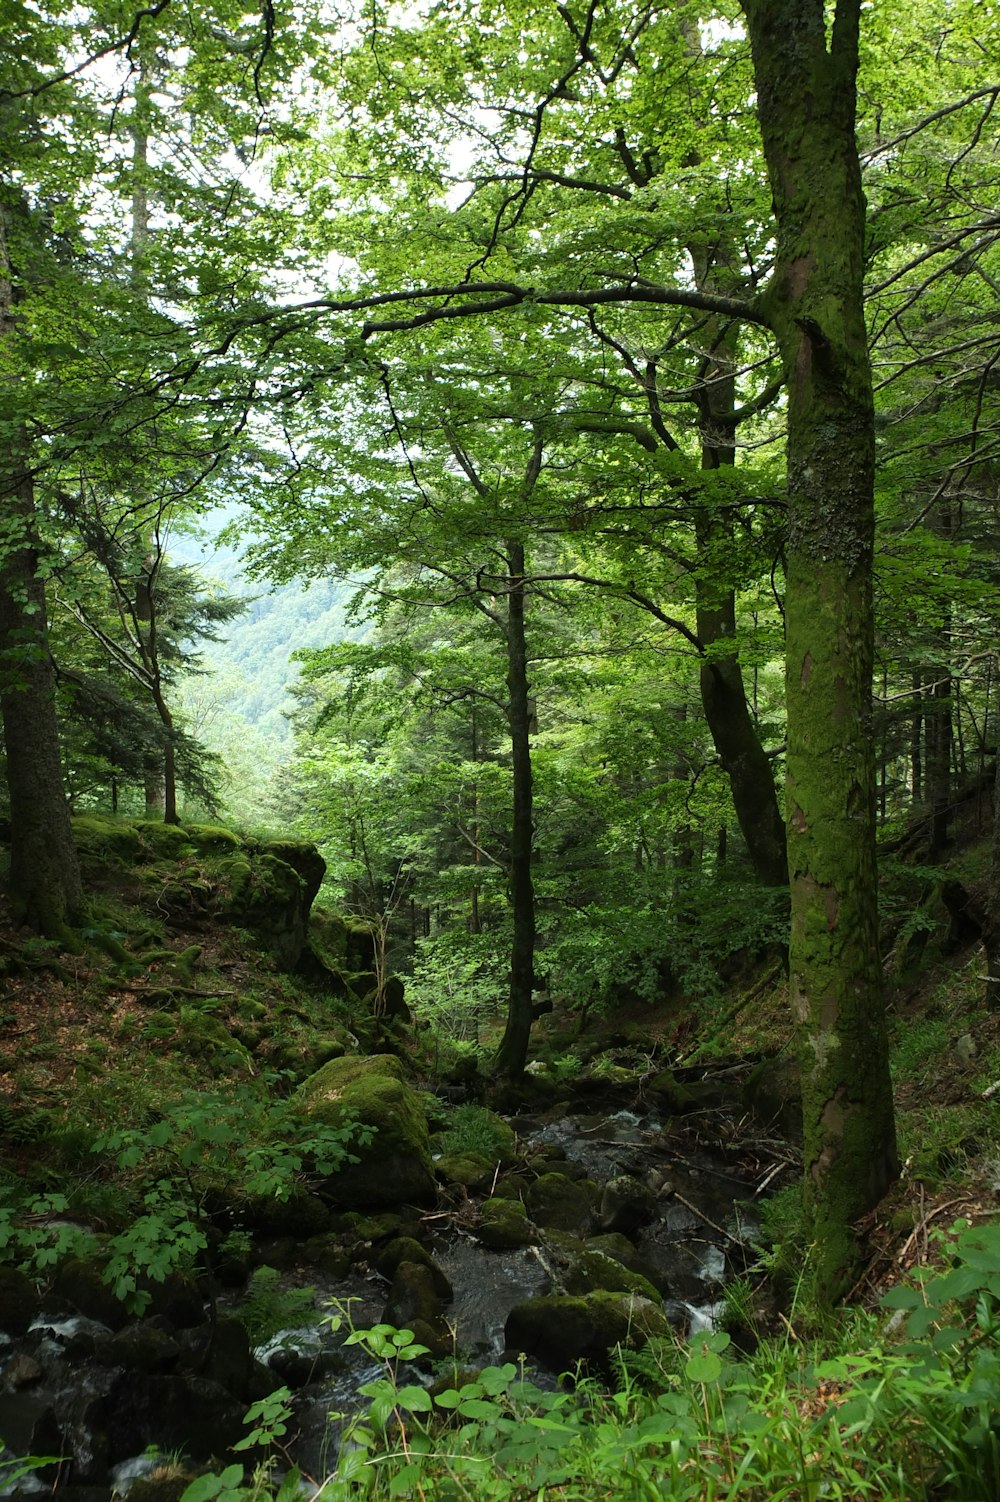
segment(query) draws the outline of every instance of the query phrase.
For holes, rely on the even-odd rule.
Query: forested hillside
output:
[[[419,1122],[410,1079],[520,1108],[535,1070],[573,1076],[575,1036],[623,1017],[649,1036],[650,1056],[607,1066],[682,1111],[688,1070],[775,1063],[802,1144],[795,1231],[814,1312],[857,1293],[873,1224],[915,1152],[893,1102],[908,986],[955,953],[978,956],[944,1012],[992,1061],[1000,984],[1000,834],[996,805],[1000,594],[1000,173],[997,162],[1000,20],[985,0],[759,0],[638,9],[609,0],[465,0],[407,8],[163,0],[149,8],[0,0],[0,495],[0,710],[4,731],[5,911],[12,976],[98,947],[137,989],[185,1010],[238,994],[222,981],[226,942],[199,979],[197,924],[231,923],[245,981],[245,943],[267,941],[304,995],[290,1005],[303,1026],[333,1026],[309,987],[346,1007],[336,1039],[360,1079]],[[270,1084],[309,1117],[322,1042],[266,1058]],[[323,1142],[310,1136],[294,1171],[322,1180]],[[242,1056],[219,1039],[204,1055],[223,1074]],[[575,1296],[546,1249],[554,1298]],[[430,1199],[436,1175],[422,1156],[417,1186]],[[176,1078],[156,1107],[174,1120]]]

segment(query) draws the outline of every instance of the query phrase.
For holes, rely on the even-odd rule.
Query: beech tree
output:
[[[786,584],[787,808],[792,917],[790,952],[792,1008],[800,1036],[806,1133],[805,1202],[817,1252],[818,1286],[831,1298],[849,1285],[854,1255],[852,1224],[885,1193],[897,1167],[877,933],[874,773],[871,725],[874,413],[864,311],[865,208],[855,130],[861,8],[859,0],[840,0],[829,19],[820,0],[748,0],[743,8],[753,54],[759,126],[772,194],[776,248],[765,279],[749,298],[664,279],[622,262],[608,275],[584,235],[577,259],[567,254],[569,235],[548,267],[540,242],[518,245],[517,229],[546,173],[543,151],[547,120],[590,70],[605,83],[633,61],[642,73],[642,46],[657,29],[647,16],[608,38],[609,20],[592,5],[578,17],[563,11],[567,34],[556,55],[545,61],[551,81],[533,114],[526,165],[487,199],[478,269],[498,268],[500,275],[455,277],[446,285],[415,284],[412,269],[392,287],[408,238],[420,253],[428,243],[413,229],[381,270],[380,289],[321,296],[310,302],[310,317],[367,316],[360,330],[362,344],[437,321],[492,318],[521,309],[571,311],[632,304],[686,309],[725,322],[747,322],[772,333],[779,353],[787,396],[787,474],[789,517]],[[660,269],[676,272],[685,235],[673,224],[662,230]],[[417,178],[412,201],[402,204],[403,219],[427,234],[426,185]],[[429,40],[409,42],[410,60]],[[559,283],[572,261],[574,281]]]

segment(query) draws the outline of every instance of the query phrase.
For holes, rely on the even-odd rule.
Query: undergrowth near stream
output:
[[[738,1497],[749,1502],[891,1499],[901,1502],[992,1502],[1000,1491],[1000,1226],[957,1224],[939,1236],[939,1271],[919,1270],[912,1283],[895,1287],[882,1301],[893,1315],[856,1313],[824,1338],[800,1341],[789,1318],[782,1338],[762,1342],[751,1356],[738,1356],[726,1331],[704,1332],[687,1343],[653,1342],[641,1352],[619,1353],[610,1383],[579,1375],[545,1391],[513,1363],[485,1368],[469,1381],[456,1369],[427,1388],[408,1364],[427,1354],[410,1332],[383,1325],[350,1334],[384,1370],[361,1388],[369,1410],[350,1424],[331,1473],[320,1481],[318,1494],[332,1502],[413,1497],[449,1502],[613,1498],[626,1502],[717,1502]],[[274,1455],[246,1485],[241,1464],[195,1479],[181,1502],[285,1502],[301,1493],[302,1479],[294,1469],[276,1481],[289,1411],[285,1389],[252,1407],[245,1446],[270,1442]]]

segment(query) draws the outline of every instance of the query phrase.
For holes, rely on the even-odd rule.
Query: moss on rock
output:
[[[78,853],[83,861],[106,862],[114,861],[130,865],[138,858],[140,850],[140,838],[134,826],[111,817],[89,813],[73,816],[72,823],[74,840]]]
[[[383,1206],[412,1201],[421,1202],[434,1198],[435,1182],[426,1117],[417,1094],[404,1080],[401,1064],[391,1055],[332,1059],[301,1085],[292,1098],[302,1114],[318,1122],[338,1126],[351,1119],[375,1130],[369,1144],[352,1147],[360,1162],[345,1165],[324,1184],[324,1194],[335,1205]]]
[[[586,1361],[605,1367],[616,1346],[638,1349],[653,1337],[667,1337],[670,1327],[659,1303],[630,1294],[596,1292],[582,1296],[550,1295],[524,1301],[511,1311],[505,1325],[505,1340],[508,1352],[532,1355],[551,1371],[560,1372],[572,1369],[577,1362]]]
[[[575,1181],[562,1173],[547,1172],[529,1186],[526,1195],[528,1213],[537,1225],[579,1234],[584,1233],[591,1228],[595,1187],[588,1181]]]
[[[484,1201],[480,1208],[481,1219],[476,1234],[483,1245],[492,1250],[514,1250],[530,1245],[537,1239],[534,1227],[530,1224],[524,1205],[517,1200],[493,1197]]]
[[[546,1244],[558,1269],[565,1292],[572,1295],[606,1292],[635,1294],[658,1305],[661,1301],[661,1295],[654,1283],[639,1273],[630,1270],[619,1261],[592,1243],[585,1244],[570,1236],[551,1232],[546,1237]]]

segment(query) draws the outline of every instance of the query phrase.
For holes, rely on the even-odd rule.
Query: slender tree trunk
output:
[[[156,578],[161,555],[158,549],[148,555],[136,584],[135,613],[152,699],[164,731],[163,757],[147,773],[145,785],[147,814],[162,809],[163,823],[179,824],[177,805],[176,761],[172,714],[166,701],[160,664],[156,599]]]
[[[8,399],[1,441],[6,461],[0,473],[0,511],[5,525],[0,545],[0,711],[2,715],[10,802],[11,846],[10,890],[13,911],[21,920],[44,933],[54,934],[79,918],[82,906],[82,887],[62,773],[55,699],[55,672],[49,648],[44,584],[39,572],[34,485],[25,458],[28,445],[22,425],[9,415],[14,403]],[[0,209],[0,351],[6,352],[15,339],[14,294],[3,213]]]
[[[764,885],[779,887],[787,886],[788,872],[785,827],[777,799],[773,771],[748,706],[745,684],[736,648],[736,601],[731,579],[732,524],[729,513],[705,509],[696,522],[700,566],[696,574],[696,630],[705,654],[700,671],[702,705],[715,749],[728,776],[736,815],[756,874]],[[735,380],[727,333],[720,334],[705,361],[699,398],[703,470],[717,470],[735,465]]]
[[[984,1001],[990,1011],[1000,1011],[1000,752],[998,752],[994,782],[993,803],[993,824],[991,848],[991,863],[986,896],[982,938],[985,956],[986,973]]]
[[[519,1077],[526,1062],[533,1012],[535,928],[534,892],[531,866],[533,845],[533,794],[529,728],[530,716],[525,626],[524,547],[518,540],[507,542],[509,581],[507,624],[507,665],[508,711],[512,753],[513,807],[510,862],[510,887],[513,921],[513,933],[507,1025],[497,1054],[497,1069],[510,1079]]]
[[[851,1287],[858,1254],[854,1223],[880,1199],[898,1172],[877,924],[875,788],[871,711],[873,657],[874,417],[862,297],[865,214],[854,128],[861,0],[838,0],[831,19],[822,0],[742,0],[751,36],[760,120],[777,225],[776,260],[765,302],[778,338],[788,389],[789,544],[786,593],[787,803],[791,899],[790,996],[799,1032],[805,1136],[804,1203],[814,1251],[817,1295],[831,1301]]]
[[[473,862],[477,872],[482,860],[480,844],[479,797],[478,781],[475,782],[473,792],[473,813],[471,829],[473,844]],[[470,934],[479,935],[482,931],[480,904],[480,886],[478,880],[473,885],[471,896],[470,923]],[[471,710],[471,759],[475,767],[479,756],[476,704],[473,700]]]
[[[922,682],[921,673],[917,670],[912,673],[911,683],[914,705],[911,733],[911,799],[913,807],[919,805],[923,796],[923,741],[925,730],[923,713]]]

